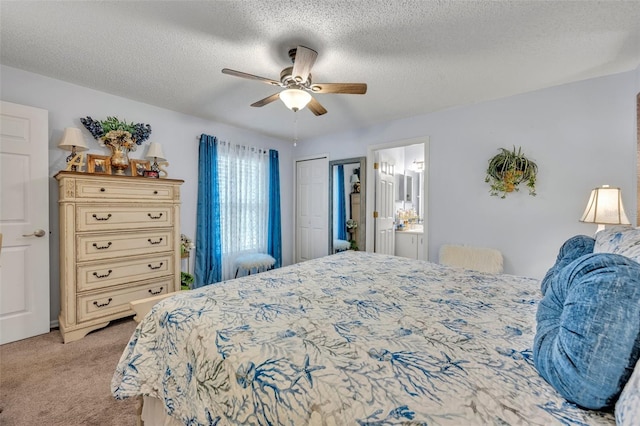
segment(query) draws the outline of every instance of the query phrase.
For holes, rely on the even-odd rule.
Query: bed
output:
[[[480,273],[421,261],[350,250],[314,260],[178,294],[156,304],[138,326],[122,356],[112,380],[112,393],[117,399],[144,395],[147,424],[161,424],[156,415],[164,416],[163,424],[193,424],[384,425],[407,424],[450,425],[482,424],[573,425],[615,425],[613,413],[583,409],[566,401],[539,375],[532,360],[532,344],[536,328],[536,310],[540,297],[540,280],[499,274]]]

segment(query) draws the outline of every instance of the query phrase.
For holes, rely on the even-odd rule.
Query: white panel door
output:
[[[0,232],[3,236],[0,257],[0,344],[6,343],[49,332],[49,266],[48,127],[48,111],[6,102],[0,102]]]
[[[395,254],[394,218],[395,214],[395,205],[394,188],[395,184],[393,175],[381,173],[380,167],[375,169],[375,207],[377,214],[374,222],[375,230],[375,245],[374,252],[379,253],[393,255]]]
[[[328,255],[328,171],[328,158],[320,158],[320,159],[297,161],[296,166],[296,263]]]

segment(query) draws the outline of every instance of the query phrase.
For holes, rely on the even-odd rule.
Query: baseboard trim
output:
[[[55,320],[50,321],[50,329],[55,329],[59,328],[59,322],[57,319]]]

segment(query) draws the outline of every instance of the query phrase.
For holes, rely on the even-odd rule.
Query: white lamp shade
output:
[[[352,174],[350,178],[350,183],[356,183],[360,182],[358,175],[354,174]]]
[[[72,151],[75,146],[76,153],[77,152],[89,150],[82,135],[81,129],[69,127],[65,129],[63,135],[58,145],[59,148],[65,150]]]
[[[311,95],[304,90],[296,89],[286,89],[280,93],[280,98],[287,107],[295,112],[304,108],[308,104],[311,99]]]
[[[588,223],[593,223],[607,225],[631,225],[626,215],[622,201],[620,188],[612,187],[608,185],[603,186],[592,190],[587,206],[580,221]]]
[[[166,161],[162,148],[160,144],[155,142],[151,142],[148,149],[146,157],[146,159],[158,161]]]

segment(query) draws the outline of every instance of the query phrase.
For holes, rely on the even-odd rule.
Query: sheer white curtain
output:
[[[269,162],[268,151],[262,149],[223,142],[218,145],[218,166],[221,213],[222,251],[222,280],[234,278],[235,270],[234,262],[238,255],[253,252],[267,253],[268,227],[268,184]]]

